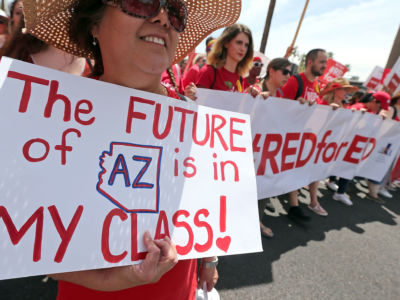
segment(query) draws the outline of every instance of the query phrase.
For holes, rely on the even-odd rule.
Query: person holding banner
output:
[[[71,0],[67,1],[55,0],[24,0],[26,23],[28,32],[49,44],[75,55],[92,57],[95,61],[93,78],[107,82],[179,99],[179,95],[173,90],[161,84],[161,74],[169,66],[181,59],[200,42],[201,38],[219,28],[234,23],[240,15],[241,1],[224,1],[224,5],[220,5],[221,0],[183,1],[179,0],[157,1],[123,0],[119,1],[95,0]],[[196,287],[205,285],[210,292],[219,277],[216,269],[217,259],[214,257],[202,259],[197,280],[197,260],[177,261],[177,252],[175,246],[167,236],[161,240],[153,240],[148,232],[143,235],[143,243],[147,248],[147,253],[143,261],[137,265],[50,275],[58,281],[58,300],[73,299],[194,299]],[[201,26],[195,26],[197,11],[201,11],[205,21]],[[228,21],[226,16],[230,12]]]
[[[207,65],[201,69],[196,85],[197,87],[218,90],[240,92],[245,92],[249,85],[247,81],[243,76],[249,71],[253,63],[253,40],[251,31],[246,25],[240,24],[235,24],[226,28],[214,44],[207,58]]]
[[[288,59],[284,58],[276,58],[271,60],[268,65],[266,74],[260,85],[261,87],[261,95],[265,99],[269,97],[269,96],[274,97],[282,97],[283,93],[281,88],[286,84],[291,75],[291,63]]]
[[[387,111],[382,111],[381,114],[382,115],[390,119],[397,120],[395,121],[400,121],[400,91],[399,91],[395,94],[394,94],[390,101],[390,103],[389,107]]]
[[[347,94],[358,90],[358,88],[352,85],[344,78],[340,77],[332,80],[325,88],[321,93],[322,98],[318,100],[318,104],[323,105],[329,105],[336,109],[340,107],[345,107],[343,102],[345,99]],[[345,193],[349,182],[349,180],[341,177],[336,185],[336,176],[331,176],[325,183],[328,188],[334,191],[333,199],[342,203],[349,206],[353,205],[352,201],[349,198]]]
[[[306,66],[305,72],[292,76],[282,88],[283,94],[283,98],[298,100],[301,102],[307,101],[311,104],[315,103],[319,97],[319,89],[317,77],[323,75],[327,62],[327,55],[325,50],[321,49],[313,49],[307,53],[305,62]],[[299,204],[297,191],[289,192],[290,200],[290,208],[288,212],[289,217],[303,221],[307,221],[311,218],[304,214],[302,210],[300,209]],[[309,186],[311,201],[308,208],[315,213],[321,216],[327,216],[328,214],[324,208],[319,203],[317,195],[319,182],[312,182]]]

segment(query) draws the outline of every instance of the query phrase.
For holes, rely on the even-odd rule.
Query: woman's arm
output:
[[[63,273],[48,275],[54,279],[66,281],[80,285],[92,289],[100,291],[115,291],[157,282],[164,274],[174,267],[178,260],[175,246],[167,236],[162,240],[153,240],[148,232],[144,232],[143,240],[148,252],[145,259],[139,264],[127,266],[102,269]]]

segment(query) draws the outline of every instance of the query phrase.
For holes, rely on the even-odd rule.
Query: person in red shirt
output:
[[[268,63],[267,70],[265,77],[261,82],[259,86],[259,91],[261,92],[261,96],[266,100],[269,96],[274,97],[282,97],[283,93],[281,88],[286,84],[291,75],[291,68],[292,64],[288,59],[284,58],[275,58]]]
[[[398,92],[394,94],[390,101],[390,104],[388,110],[380,112],[380,114],[390,119],[392,119],[396,121],[400,121],[400,91],[398,91]]]
[[[333,109],[344,108],[344,101],[346,97],[349,93],[357,91],[359,89],[356,87],[351,85],[345,78],[340,77],[332,80],[325,88],[321,93],[322,98],[318,99],[318,104],[323,105],[329,105],[333,107]],[[330,176],[328,180],[325,183],[327,187],[335,192],[332,198],[336,201],[339,201],[346,205],[351,206],[353,204],[349,197],[345,194],[349,181],[348,179],[343,178],[339,178],[339,179],[336,185],[337,180],[335,176]]]
[[[319,97],[319,89],[317,77],[323,75],[327,62],[327,55],[324,49],[313,49],[307,53],[305,62],[306,66],[305,72],[292,76],[282,88],[283,94],[283,98],[309,102],[311,104],[315,103]],[[297,189],[296,191],[290,192],[290,207],[288,213],[289,217],[304,221],[308,221],[310,217],[304,214],[299,206]],[[311,202],[308,208],[315,213],[322,216],[327,216],[328,214],[319,203],[317,195],[319,182],[317,181],[310,184],[309,186]]]
[[[77,0],[72,5],[63,5],[65,1],[59,0],[26,0],[27,31],[55,46],[72,54],[84,54],[95,59],[93,77],[103,81],[144,91],[180,99],[179,95],[174,91],[161,84],[161,74],[169,66],[186,56],[188,49],[193,49],[203,37],[225,24],[231,24],[236,21],[240,14],[240,0],[230,1],[221,7],[218,0],[198,0],[194,6],[191,1],[176,0],[172,3],[153,0],[140,2],[140,9],[136,4],[140,1],[123,0],[119,1]],[[134,265],[93,270],[56,274],[50,276],[59,281],[57,300],[70,299],[78,300],[83,299],[153,299],[194,299],[197,285],[201,286],[206,285],[210,292],[219,277],[216,268],[217,258],[203,258],[197,275],[197,260],[182,260],[178,262],[176,248],[167,235],[161,240],[154,240],[147,231],[143,236],[143,242],[148,252],[142,262]],[[194,7],[202,12],[201,17],[205,26],[198,26],[198,14],[194,11]],[[54,17],[58,22],[47,22]],[[43,30],[43,21],[47,30]],[[66,24],[62,28],[58,24]],[[39,18],[46,16],[44,21]]]
[[[383,92],[378,92],[374,93],[368,93],[363,96],[358,103],[354,104],[349,108],[355,110],[360,110],[368,112],[373,114],[377,114],[382,110],[386,110],[386,112],[389,108],[389,103],[390,97],[389,95],[385,96],[381,96]]]
[[[235,24],[226,28],[213,45],[210,53],[207,58],[207,65],[202,68],[200,72],[199,77],[196,83],[197,87],[204,88],[227,91],[244,92],[249,86],[248,81],[242,77],[251,69],[253,61],[253,40],[251,32],[249,28],[242,24]]]
[[[194,60],[194,63],[192,67],[190,67],[188,71],[184,74],[182,82],[183,89],[184,89],[190,84],[195,84],[199,75],[201,68],[205,65],[206,61],[206,58],[204,54],[197,54]]]
[[[262,59],[259,57],[254,57],[253,60],[253,65],[249,72],[249,74],[246,78],[247,82],[251,85],[258,84],[260,81],[259,77],[263,66]]]

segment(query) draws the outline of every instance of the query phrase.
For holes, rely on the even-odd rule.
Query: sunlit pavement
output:
[[[263,239],[263,253],[235,256],[220,258],[219,268],[220,278],[217,288],[222,299],[371,299],[400,299],[400,187],[395,191],[392,199],[385,199],[384,205],[365,198],[367,190],[365,181],[352,181],[348,188],[348,194],[355,205],[349,207],[332,199],[333,193],[320,182],[320,203],[329,213],[328,217],[321,217],[310,211],[305,204],[309,203],[308,191],[304,189],[300,191],[302,206],[305,213],[313,217],[309,223],[295,223],[287,218],[286,213],[288,206],[288,194],[272,199],[277,211],[264,217],[264,224],[272,228],[275,235],[273,239]]]

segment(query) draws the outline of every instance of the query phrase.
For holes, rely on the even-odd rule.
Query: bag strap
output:
[[[298,83],[298,87],[294,101],[295,100],[297,99],[302,95],[303,91],[304,88],[302,79],[300,75],[298,74],[296,74],[294,75],[297,80]]]
[[[393,105],[394,113],[392,117],[392,119],[396,119],[397,115],[398,115],[397,108],[394,106]]]
[[[210,89],[213,89],[214,86],[216,81],[217,75],[217,69],[212,65],[210,66],[213,68],[214,72],[214,78],[212,83],[210,87]]]

